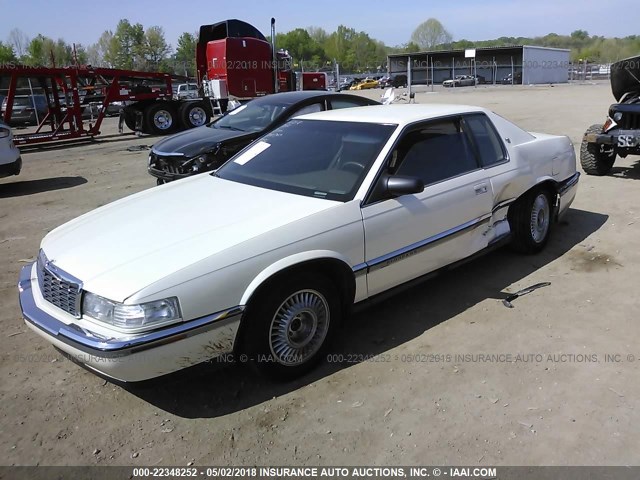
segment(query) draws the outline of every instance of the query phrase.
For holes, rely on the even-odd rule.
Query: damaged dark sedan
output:
[[[200,173],[217,169],[229,158],[259,137],[269,132],[293,117],[309,113],[368,105],[379,105],[379,102],[356,95],[316,91],[299,91],[274,94],[255,99],[225,114],[208,125],[185,131],[166,138],[153,145],[149,157],[148,171],[161,184]]]

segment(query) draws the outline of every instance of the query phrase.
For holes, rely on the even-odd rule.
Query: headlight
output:
[[[112,301],[89,292],[84,292],[82,314],[97,320],[106,323],[124,331],[133,332],[152,329],[178,322],[182,320],[178,298],[173,297],[140,304],[128,305]]]
[[[622,112],[615,112],[613,116],[613,120],[617,122],[619,122],[622,118],[623,115]]]

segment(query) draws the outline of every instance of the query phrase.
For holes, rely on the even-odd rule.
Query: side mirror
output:
[[[386,188],[387,192],[393,197],[396,197],[404,195],[420,193],[424,191],[424,183],[420,178],[407,176],[395,175],[387,177]]]

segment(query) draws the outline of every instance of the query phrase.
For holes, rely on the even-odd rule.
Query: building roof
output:
[[[544,47],[531,45],[512,45],[508,46],[482,47],[472,47],[465,49],[435,50],[423,51],[406,53],[390,54],[387,56],[390,58],[401,58],[416,55],[429,55],[433,56],[457,54],[464,54],[465,50],[474,49],[479,53],[488,52],[504,51],[515,50],[522,50],[526,48],[531,48],[564,51],[571,51],[568,49],[564,49],[548,47]]]

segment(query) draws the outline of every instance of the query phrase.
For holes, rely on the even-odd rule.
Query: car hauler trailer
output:
[[[0,92],[6,97],[2,104],[2,119],[9,124],[14,113],[14,101],[17,95],[32,98],[36,95],[44,95],[47,107],[42,116],[36,116],[35,132],[15,135],[15,144],[21,145],[97,136],[100,132],[100,127],[109,105],[119,102],[132,102],[144,118],[138,119],[134,116],[125,117],[125,121],[130,128],[136,128],[136,121],[140,122],[140,128],[153,133],[163,133],[167,128],[162,122],[167,121],[162,115],[163,108],[170,108],[172,93],[172,79],[169,74],[100,68],[82,67],[51,68],[10,65],[0,67]],[[85,109],[98,105],[96,117],[85,124],[83,116]]]
[[[0,66],[0,94],[7,96],[6,107],[1,114],[6,122],[12,117],[15,95],[45,95],[48,106],[47,113],[38,118],[35,132],[16,135],[15,143],[20,145],[96,136],[109,106],[121,101],[120,122],[132,130],[160,135],[203,125],[209,122],[213,115],[225,113],[229,100],[244,101],[272,93],[296,90],[296,76],[292,69],[292,59],[288,52],[277,49],[253,26],[236,18],[209,25],[201,25],[195,51],[196,61],[198,98],[174,98],[172,88],[172,76],[166,73],[148,72],[79,66],[60,68],[33,67],[14,65]],[[326,80],[320,83],[318,73],[306,72],[302,74],[304,89],[326,89]],[[83,112],[91,105],[98,105],[96,118],[84,125]],[[271,35],[275,39],[275,19],[271,19]]]

